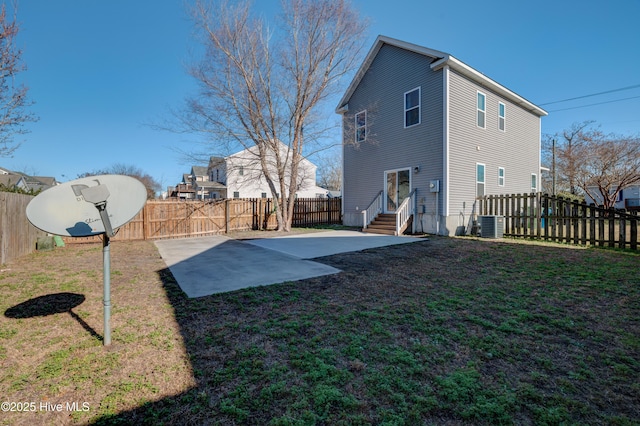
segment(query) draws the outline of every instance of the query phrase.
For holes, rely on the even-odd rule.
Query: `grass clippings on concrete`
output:
[[[433,237],[420,242],[316,259],[345,271],[339,274],[193,299],[186,299],[150,242],[112,243],[112,348],[102,348],[102,246],[71,246],[48,253],[35,253],[3,267],[0,273],[0,364],[0,394],[9,402],[37,402],[36,411],[0,413],[0,424],[269,424],[273,425],[340,424],[637,424],[640,420],[640,256],[632,253],[497,241]],[[40,409],[78,401],[60,412]]]

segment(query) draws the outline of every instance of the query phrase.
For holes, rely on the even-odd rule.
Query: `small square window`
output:
[[[405,93],[404,98],[405,96],[404,112],[405,110],[405,128],[419,124],[420,124],[421,94],[421,90],[419,86],[418,88],[417,88]]]
[[[499,130],[504,131],[505,131],[506,113],[506,107],[504,103],[500,102],[499,104],[498,125]]]
[[[477,91],[477,126],[485,129],[486,102],[486,96],[482,93]]]
[[[240,198],[240,195],[238,191],[234,191],[233,194],[234,198]]]
[[[267,194],[266,192],[262,192],[261,194],[261,198],[267,198]]]
[[[366,110],[356,114],[355,117],[356,139],[356,143],[364,142],[366,139]]]

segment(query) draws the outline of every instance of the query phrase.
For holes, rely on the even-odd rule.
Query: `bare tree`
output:
[[[318,168],[317,172],[318,176],[318,185],[332,191],[337,191],[341,190],[342,184],[342,167],[341,152],[334,150],[330,150],[321,157],[318,163]]]
[[[577,165],[575,175],[577,184],[591,199],[600,201],[605,208],[614,207],[619,195],[623,190],[631,185],[640,183],[640,138],[636,137],[614,136],[609,136],[602,139],[591,140],[581,146],[575,153]]]
[[[566,192],[572,195],[577,195],[579,188],[577,181],[578,168],[580,164],[580,154],[584,146],[588,143],[595,140],[599,140],[603,138],[603,133],[595,126],[593,121],[585,121],[581,123],[575,123],[568,129],[563,130],[562,132],[554,135],[547,136],[543,144],[543,160],[548,164],[554,164],[556,170],[552,170],[556,177],[556,183],[560,193]],[[552,159],[555,155],[555,165]],[[555,153],[553,143],[555,139]]]
[[[339,84],[342,77],[354,70],[358,64],[366,24],[346,0],[283,0],[281,13],[275,27],[269,27],[263,19],[252,15],[251,3],[247,1],[216,1],[198,0],[193,10],[193,18],[205,49],[204,58],[189,70],[201,87],[198,96],[189,100],[179,119],[184,128],[206,134],[213,145],[220,145],[231,142],[244,148],[252,148],[262,171],[261,177],[265,179],[275,200],[278,229],[288,231],[291,227],[295,194],[299,179],[299,165],[305,154],[305,147],[327,135],[320,108],[325,101],[340,90]]]
[[[156,196],[156,192],[160,191],[162,187],[158,181],[148,174],[144,172],[138,167],[121,163],[117,163],[108,168],[100,170],[95,170],[91,172],[86,172],[77,176],[80,178],[105,174],[111,174],[124,175],[136,178],[144,185],[147,191],[147,199],[154,199]]]
[[[21,62],[22,51],[14,43],[19,30],[15,17],[11,20],[8,16],[4,3],[0,9],[0,157],[9,157],[22,143],[14,140],[15,136],[27,133],[23,126],[26,122],[33,122],[38,119],[25,109],[32,104],[27,99],[28,88],[15,82],[17,74],[25,70],[25,66]]]
[[[591,199],[596,200],[606,208],[613,207],[618,199],[619,193],[629,186],[640,182],[640,137],[605,134],[591,120],[586,122],[573,124],[571,128],[564,130],[561,134],[547,137],[544,156],[549,162],[552,156],[550,140],[555,139],[555,171],[560,192],[567,191],[572,195],[588,195]]]

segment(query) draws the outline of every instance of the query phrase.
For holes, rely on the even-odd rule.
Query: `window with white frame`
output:
[[[506,117],[506,107],[504,103],[500,102],[499,101],[498,116],[498,126],[499,130],[504,131],[505,131]]]
[[[476,197],[485,196],[485,164],[476,163]]]
[[[366,139],[366,110],[360,112],[355,115],[355,133],[356,143],[364,142]]]
[[[405,127],[408,127],[420,124],[421,95],[421,91],[420,86],[404,94]]]
[[[498,167],[498,186],[503,187],[504,187],[505,183],[505,168],[503,167]]]
[[[477,126],[483,128],[485,128],[486,104],[486,95],[480,92],[477,92]]]
[[[533,173],[531,175],[531,192],[536,193],[538,189],[537,180],[537,174]]]

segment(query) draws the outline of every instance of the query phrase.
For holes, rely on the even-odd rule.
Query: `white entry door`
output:
[[[408,197],[411,191],[410,173],[410,169],[400,169],[402,170],[385,171],[385,200],[384,207],[385,213],[395,213],[402,201]]]

